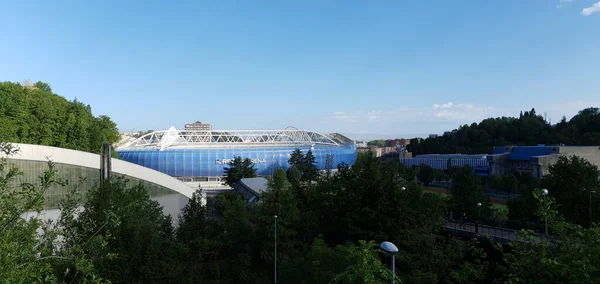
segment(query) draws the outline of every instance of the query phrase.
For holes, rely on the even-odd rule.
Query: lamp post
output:
[[[392,279],[391,283],[394,284],[395,282],[395,255],[398,251],[398,248],[392,243],[388,241],[385,241],[380,244],[380,248],[384,250],[386,252],[392,255],[392,264],[391,269],[392,275]]]
[[[478,232],[478,223],[480,216],[480,208],[482,205],[481,201],[480,203],[479,201],[476,205],[477,215],[477,217],[475,221],[475,233],[477,236]]]
[[[548,227],[547,216],[548,212],[545,212],[545,234],[548,235]],[[542,189],[542,194],[544,197],[546,199],[549,192],[547,189]]]
[[[595,194],[595,192],[594,190],[590,190],[589,193],[589,226],[591,229],[592,225],[592,194]]]
[[[277,282],[277,220],[278,216],[276,215],[274,215],[275,228],[274,229],[274,283],[276,284]]]

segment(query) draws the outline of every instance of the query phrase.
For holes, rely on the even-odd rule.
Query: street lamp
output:
[[[275,228],[274,229],[274,269],[274,283],[276,284],[277,282],[277,220],[278,216],[276,215],[274,215]]]
[[[476,204],[477,208],[476,206],[477,214],[477,219],[475,221],[475,233],[478,234],[478,222],[480,218],[480,208],[482,205],[481,201]]]
[[[547,216],[548,212],[545,212],[545,234],[548,235],[548,227]],[[542,196],[543,194],[544,198],[546,198],[549,192],[547,189],[542,189]]]
[[[590,190],[589,193],[589,226],[591,229],[592,225],[592,194],[595,194],[595,192],[594,190]]]
[[[407,189],[405,187],[401,187],[401,190],[404,191]]]
[[[392,258],[392,265],[391,269],[392,273],[392,282],[390,283],[394,284],[395,282],[395,255],[398,251],[398,248],[392,243],[388,241],[385,241],[380,244],[381,249],[390,254],[391,254]]]

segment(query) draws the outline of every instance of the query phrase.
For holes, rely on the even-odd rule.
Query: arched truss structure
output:
[[[276,146],[303,145],[308,146],[323,145],[340,146],[352,140],[340,134],[333,134],[325,135],[315,132],[300,130],[293,127],[288,127],[283,130],[214,130],[210,131],[202,130],[179,130],[173,127],[166,130],[151,132],[120,148],[121,149],[156,148],[163,150],[167,148],[208,147],[217,147],[261,146],[271,145]]]

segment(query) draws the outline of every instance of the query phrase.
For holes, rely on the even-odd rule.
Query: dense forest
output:
[[[102,115],[96,117],[92,114],[91,107],[77,100],[70,101],[52,92],[49,84],[42,82],[37,82],[33,84],[23,84],[8,82],[0,82],[0,141],[53,146],[90,152],[99,153],[103,141],[113,143],[118,141],[119,135],[116,125],[108,116]]]
[[[467,169],[457,169],[452,176],[454,186],[450,198],[423,190],[423,186],[414,182],[413,173],[397,162],[387,163],[368,154],[362,154],[354,166],[340,165],[338,174],[321,176],[314,182],[309,157],[297,151],[294,160],[290,160],[297,173],[276,170],[258,204],[249,204],[235,192],[224,193],[204,204],[198,190],[178,218],[179,227],[174,227],[157,202],[150,200],[144,186],[128,183],[121,178],[115,178],[92,190],[79,210],[80,198],[74,190],[61,204],[61,216],[52,224],[34,218],[27,220],[19,218],[24,212],[42,208],[43,200],[38,193],[57,180],[51,164],[38,185],[29,185],[19,192],[5,190],[6,183],[0,182],[0,278],[11,283],[274,283],[275,237],[277,241],[277,283],[390,283],[390,257],[380,250],[377,244],[385,240],[397,244],[396,273],[398,283],[598,283],[600,268],[597,261],[600,257],[599,226],[587,229],[564,222],[570,218],[555,209],[573,209],[561,202],[582,191],[576,185],[561,193],[559,188],[551,188],[548,198],[542,198],[539,189],[533,190],[530,198],[513,208],[531,208],[531,220],[538,223],[548,221],[553,242],[538,242],[531,233],[523,232],[524,241],[503,246],[492,241],[458,238],[442,230],[448,211],[467,212],[467,217],[483,222],[494,219],[494,209],[484,194],[478,176]],[[558,185],[571,182],[573,176],[560,173],[589,168],[589,177],[598,175],[597,168],[579,160],[564,160],[560,167],[552,168],[550,182]],[[18,173],[4,167],[5,161],[0,160],[0,181],[11,181]],[[277,232],[275,236],[275,215],[277,215]],[[484,204],[475,212],[477,202]],[[239,167],[254,167],[240,163]]]
[[[600,145],[600,112],[598,108],[588,108],[581,111],[568,121],[564,116],[561,121],[555,124],[546,121],[544,117],[536,113],[535,109],[528,111],[522,112],[518,118],[511,117],[489,118],[482,121],[478,124],[464,125],[454,130],[446,132],[442,135],[434,138],[414,139],[410,141],[409,149],[414,155],[425,154],[438,154],[461,153],[465,154],[484,153],[491,153],[494,146],[517,145],[535,145],[539,144],[556,145],[562,144],[567,145]]]

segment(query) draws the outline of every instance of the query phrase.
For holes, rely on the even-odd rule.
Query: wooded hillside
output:
[[[0,82],[0,141],[5,142],[24,143],[53,146],[97,153],[100,151],[103,142],[116,142],[120,137],[115,123],[107,116],[103,115],[96,117],[91,113],[91,107],[77,100],[69,101],[63,97],[53,93],[48,83],[38,82],[30,86],[24,86],[18,83],[6,82]]]
[[[600,113],[598,108],[593,107],[582,110],[569,121],[564,116],[561,121],[553,125],[547,121],[534,110],[522,112],[518,118],[511,117],[489,118],[482,121],[478,124],[464,125],[455,130],[449,131],[438,137],[419,140],[412,139],[409,148],[413,155],[424,154],[432,154],[461,153],[465,154],[478,153],[491,153],[494,146],[517,145],[535,145],[540,144],[555,145],[559,144],[588,146],[593,145],[600,145]]]

